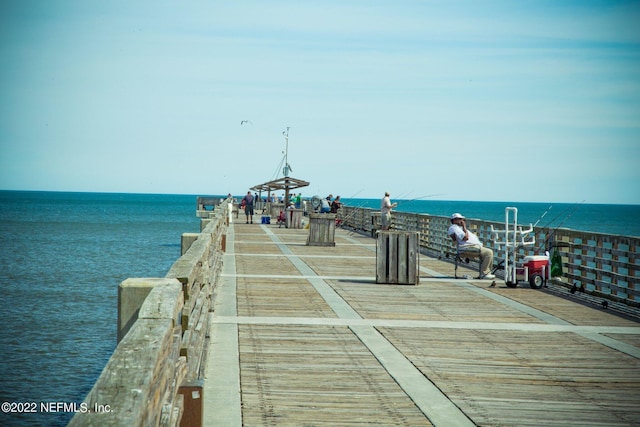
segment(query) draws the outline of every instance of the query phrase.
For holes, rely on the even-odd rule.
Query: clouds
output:
[[[0,188],[175,193],[244,193],[248,187],[272,179],[284,149],[283,128],[291,126],[289,160],[297,177],[312,182],[309,192],[360,193],[359,197],[377,197],[381,191],[447,193],[447,198],[470,200],[574,201],[639,203],[637,170],[640,99],[640,34],[633,17],[640,17],[637,2],[417,2],[325,2],[319,4],[284,1],[195,2],[177,7],[171,3],[114,2],[98,5],[68,1],[42,6],[18,1],[4,3],[1,52],[9,65],[0,72],[2,97],[0,121]],[[562,175],[562,183],[522,193],[523,184]],[[472,185],[480,176],[490,183],[482,187]],[[238,124],[246,118],[254,123],[250,128]],[[73,164],[74,173],[63,172]]]

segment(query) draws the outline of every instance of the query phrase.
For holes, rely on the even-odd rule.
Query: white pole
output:
[[[516,234],[517,224],[517,208],[513,207],[506,207],[505,210],[505,281],[508,283],[516,283],[517,278],[515,267]],[[509,224],[509,212],[512,211],[514,216],[512,241],[510,243],[509,233],[510,235]],[[509,265],[509,260],[510,256],[513,256],[512,263],[514,265]]]
[[[290,127],[286,127],[286,134],[284,131],[283,133],[285,137],[286,148],[285,149],[285,161],[284,172],[284,176],[287,177],[289,176],[289,172],[288,153],[288,134]]]

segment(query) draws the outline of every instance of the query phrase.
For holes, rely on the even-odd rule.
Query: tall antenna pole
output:
[[[283,131],[283,135],[285,136],[285,141],[286,145],[285,152],[285,165],[283,171],[283,175],[286,177],[290,176],[289,175],[290,169],[288,161],[288,135],[290,127],[286,127],[286,131]]]

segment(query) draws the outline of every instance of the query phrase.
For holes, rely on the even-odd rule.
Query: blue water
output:
[[[164,277],[173,263],[180,255],[181,233],[199,231],[199,221],[195,216],[196,196],[64,193],[42,192],[0,192],[0,277],[2,301],[0,305],[0,316],[3,320],[0,344],[4,354],[0,363],[0,402],[82,402],[115,348],[117,313],[117,289],[120,282],[130,277]],[[72,413],[37,414],[0,414],[0,425],[67,425]]]
[[[3,354],[0,364],[0,402],[49,402],[80,403],[89,391],[115,348],[117,313],[117,286],[128,277],[163,277],[180,254],[180,237],[183,232],[199,232],[199,220],[195,217],[196,196],[0,191],[0,243],[1,293],[0,316],[3,320],[0,342]],[[640,236],[640,206],[572,204],[509,203],[456,202],[424,200],[400,201],[398,210],[449,216],[453,212],[460,212],[470,218],[503,221],[505,205],[518,206],[520,223],[534,223],[542,216],[538,226],[562,227],[607,233]],[[0,414],[0,425],[25,426],[53,426],[66,425],[73,413]],[[344,200],[350,205],[379,209],[379,199]]]

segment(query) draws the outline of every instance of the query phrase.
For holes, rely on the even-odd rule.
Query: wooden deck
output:
[[[454,264],[421,256],[419,286],[376,284],[375,239],[336,229],[336,247],[305,246],[308,232],[269,225],[235,223],[229,226],[223,273],[224,281],[216,296],[204,391],[205,426],[427,425],[444,426],[640,426],[640,323],[595,306],[584,305],[543,290],[532,290],[526,284],[512,290],[501,283],[491,289],[487,281],[452,280]]]

